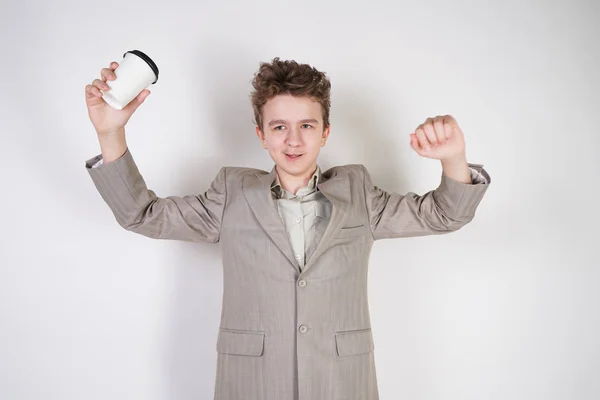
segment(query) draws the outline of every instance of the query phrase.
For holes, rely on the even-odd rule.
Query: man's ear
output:
[[[324,147],[328,138],[329,137],[331,124],[326,128],[325,128],[322,134],[321,141],[321,147]]]
[[[255,129],[256,129],[256,134],[259,139],[261,142],[264,149],[267,149],[264,133],[263,133],[258,125],[257,125]]]

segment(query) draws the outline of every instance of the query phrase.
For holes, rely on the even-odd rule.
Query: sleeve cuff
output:
[[[446,211],[446,215],[457,220],[468,219],[472,218],[491,181],[490,176],[481,164],[468,164],[469,168],[472,169],[471,173],[473,182],[471,184],[460,182],[449,177],[442,173],[442,177],[440,185],[435,192],[436,202]]]
[[[491,179],[489,175],[485,169],[484,169],[482,164],[467,163],[471,173],[472,184],[487,184],[491,183]]]
[[[101,154],[87,161],[86,162],[86,167],[89,168],[96,168],[101,166],[102,164],[103,166],[103,159]]]
[[[104,162],[102,154],[99,154],[85,161],[85,167],[88,169],[101,167],[101,166],[105,165]],[[118,160],[123,158],[128,152],[128,148],[127,148],[123,155],[116,160],[112,161],[114,162]]]

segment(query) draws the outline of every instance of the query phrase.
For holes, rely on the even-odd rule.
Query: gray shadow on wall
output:
[[[373,183],[388,191],[400,191],[407,186],[408,182],[406,174],[406,161],[400,158],[396,140],[399,135],[405,136],[408,144],[409,132],[400,132],[399,121],[402,117],[400,107],[385,109],[381,108],[377,93],[372,86],[337,86],[332,78],[332,104],[330,121],[332,125],[332,131],[327,144],[324,149],[322,159],[330,166],[331,154],[335,154],[336,164],[363,164],[370,173]]]
[[[178,256],[167,261],[174,267],[172,291],[167,310],[167,321],[163,361],[163,375],[166,381],[164,399],[207,399],[213,397],[216,373],[216,343],[221,314],[223,282],[222,263],[218,244],[179,242],[176,248]],[[194,159],[194,170],[183,162],[178,176],[181,181],[182,193],[205,193],[221,166],[241,166],[256,167],[251,160],[256,159],[257,152],[264,151],[255,135],[249,95],[253,73],[259,66],[258,58],[235,44],[221,41],[215,42],[204,40],[198,45],[190,60],[198,74],[198,79],[194,85],[207,108],[203,114],[194,113],[191,119],[195,126],[213,125],[216,131],[201,133],[210,137],[208,141],[214,150],[210,156],[199,162]],[[268,165],[269,156],[265,154],[265,165]],[[200,119],[201,114],[211,120]]]
[[[262,148],[260,142],[255,133],[254,117],[250,98],[250,94],[253,89],[251,82],[255,73],[258,69],[261,61],[271,61],[262,59],[242,48],[224,48],[223,42],[217,43],[205,43],[203,53],[207,57],[199,57],[198,61],[201,65],[200,69],[211,78],[204,82],[207,91],[209,114],[214,116],[214,124],[217,128],[217,146],[216,151],[223,154],[225,165],[269,169],[274,165],[266,150]],[[261,155],[261,165],[256,165],[256,155]],[[237,43],[230,46],[235,47]]]

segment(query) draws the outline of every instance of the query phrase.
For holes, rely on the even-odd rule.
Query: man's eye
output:
[[[277,128],[284,127],[281,125],[279,126],[277,126],[273,129],[276,130],[282,130]]]
[[[311,126],[313,125],[307,124],[303,124],[303,126],[313,127]]]

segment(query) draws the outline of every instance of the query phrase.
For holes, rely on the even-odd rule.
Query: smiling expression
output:
[[[280,179],[293,178],[309,179],[316,169],[316,163],[321,147],[325,146],[331,127],[324,127],[321,105],[306,96],[296,97],[289,95],[277,95],[268,101],[262,109],[263,130],[256,126],[256,133],[265,149],[267,149],[276,166]]]

